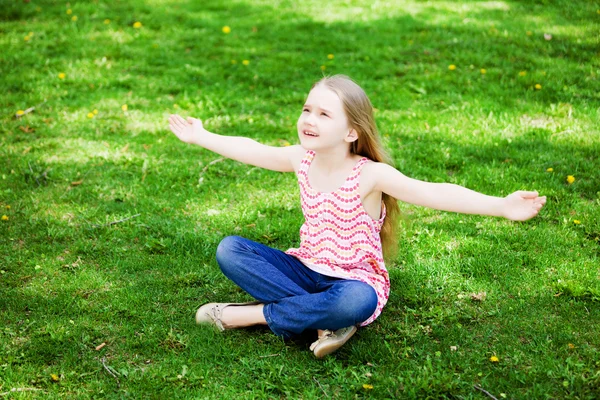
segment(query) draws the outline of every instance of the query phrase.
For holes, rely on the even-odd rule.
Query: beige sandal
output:
[[[322,336],[310,346],[310,351],[311,349],[317,358],[321,358],[336,351],[346,343],[354,334],[357,330],[356,326],[349,326],[351,327],[342,328],[335,331],[325,330]]]
[[[238,303],[208,303],[203,305],[197,310],[195,318],[197,324],[214,324],[220,331],[224,331],[226,329],[223,325],[221,320],[223,311],[225,307],[232,306],[241,306],[254,305],[261,304],[261,302],[255,301],[254,302]]]

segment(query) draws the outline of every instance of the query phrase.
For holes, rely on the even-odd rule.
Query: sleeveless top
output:
[[[388,299],[390,286],[389,276],[384,264],[380,235],[386,212],[383,201],[380,220],[375,220],[367,213],[362,204],[359,193],[360,172],[369,159],[364,157],[358,161],[343,185],[333,192],[319,192],[312,188],[308,179],[308,171],[315,155],[314,151],[308,150],[301,163],[297,175],[300,188],[301,204],[305,221],[300,230],[300,248],[290,248],[285,252],[297,258],[307,267],[321,274],[333,277],[361,281],[373,287],[377,294],[378,302],[375,313],[360,325],[367,325],[375,320],[381,312]]]

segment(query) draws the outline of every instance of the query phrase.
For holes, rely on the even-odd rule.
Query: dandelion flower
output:
[[[87,115],[87,118],[94,118],[94,114],[93,112],[89,112]]]
[[[535,86],[534,86],[536,90],[541,90],[542,88],[543,87],[539,84],[535,84]]]
[[[74,15],[74,17],[73,15],[71,19],[73,22],[77,21],[78,17]]]
[[[569,350],[570,349],[574,349],[575,348],[574,344],[570,343],[568,345]]]
[[[364,384],[362,385],[365,390],[371,390],[373,389],[373,385],[369,384]]]
[[[104,22],[104,24],[108,24],[106,25],[110,24],[111,20],[110,22],[110,19],[105,19]]]
[[[456,69],[456,65],[452,64],[448,66],[448,68],[450,71],[454,71]]]
[[[6,215],[3,215],[1,218],[2,221],[8,221],[9,219],[10,218]]]
[[[576,180],[574,176],[570,175],[568,177],[567,175],[567,180],[568,184],[571,184]]]
[[[326,68],[326,66],[325,65],[321,65],[320,68],[323,72]]]
[[[222,28],[222,32],[225,34],[229,34],[231,32],[231,28],[228,26],[223,26]]]
[[[527,72],[525,71],[520,71],[519,74],[520,77],[523,77],[527,75]]]
[[[579,220],[573,220],[573,223],[577,225],[581,224],[581,221]]]
[[[549,169],[548,167],[546,171],[549,172],[553,172],[553,168],[551,166]]]
[[[127,104],[123,104],[121,107],[122,111],[127,111],[128,109],[128,108]]]
[[[22,110],[18,110],[16,113],[17,116],[20,116],[24,115],[24,111]]]
[[[25,36],[24,39],[25,41],[29,41],[31,39],[29,35]]]
[[[51,380],[55,382],[58,382],[60,379],[58,375],[56,374],[51,374]]]
[[[142,27],[142,23],[138,21],[133,24],[133,28],[138,29]]]
[[[231,64],[233,65],[237,64],[237,60],[231,60]]]
[[[11,210],[11,206],[10,205],[6,205],[5,208],[9,210],[10,208]]]
[[[62,72],[58,74],[58,78],[61,79],[65,79],[66,75],[66,74]]]
[[[333,60],[334,59],[334,55],[332,54],[328,54],[327,57],[329,60]]]
[[[491,356],[489,360],[494,363],[498,363],[499,362],[499,358],[496,356]]]
[[[480,69],[480,73],[482,74],[486,74],[487,70],[485,69]]]
[[[243,60],[242,63],[243,65],[248,66],[250,63],[250,61],[248,60]]]
[[[72,9],[67,9],[66,12],[66,14],[71,15],[72,13]]]
[[[94,115],[97,115],[98,114],[98,110],[96,109],[94,109],[93,112]]]

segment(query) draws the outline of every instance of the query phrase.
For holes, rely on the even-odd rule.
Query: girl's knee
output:
[[[339,306],[339,312],[343,313],[358,323],[365,321],[375,312],[378,302],[376,291],[372,287],[365,283],[357,281],[350,284],[345,289],[343,295],[340,299]]]
[[[235,259],[235,254],[239,252],[242,247],[242,243],[244,239],[238,236],[228,236],[222,239],[217,248],[216,253],[216,259],[218,263],[222,270],[232,264]]]

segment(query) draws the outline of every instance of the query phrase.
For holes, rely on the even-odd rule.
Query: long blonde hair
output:
[[[313,88],[318,85],[323,85],[337,94],[341,101],[350,125],[358,134],[358,139],[351,143],[351,153],[366,157],[373,161],[392,165],[391,158],[383,148],[373,114],[372,104],[363,89],[350,78],[344,75],[326,76],[314,84]],[[384,256],[387,260],[393,256],[397,247],[396,235],[398,219],[400,214],[400,210],[396,199],[384,193],[382,197],[386,210],[386,217],[380,233]]]

